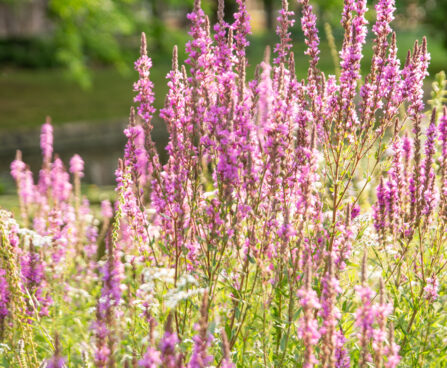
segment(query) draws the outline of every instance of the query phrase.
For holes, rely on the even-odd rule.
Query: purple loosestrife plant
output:
[[[9,285],[5,276],[6,272],[4,269],[0,269],[0,338],[3,339],[3,331],[5,330],[5,326],[6,318],[9,314],[9,310],[10,294]]]
[[[176,367],[182,359],[181,355],[178,355],[176,351],[176,347],[179,341],[176,333],[172,331],[172,315],[169,314],[164,334],[159,344],[159,349],[161,353],[162,366],[170,368],[176,368]]]
[[[16,158],[11,164],[11,175],[16,182],[20,205],[22,218],[25,224],[27,224],[29,219],[29,213],[31,204],[36,200],[36,194],[33,180],[32,173],[22,160],[22,155],[20,151],[17,151]]]
[[[48,116],[47,119],[41,130],[40,145],[42,151],[43,159],[43,160],[45,164],[49,164],[52,158],[53,150],[53,128],[51,124],[51,120]]]
[[[56,335],[54,345],[55,345],[55,349],[54,354],[46,363],[46,368],[62,368],[66,367],[66,360],[61,354],[60,347],[60,343],[58,335]]]
[[[321,297],[320,303],[321,307],[319,314],[322,319],[322,326],[320,330],[321,337],[323,341],[323,349],[325,350],[322,355],[321,363],[323,367],[327,367],[334,366],[336,359],[337,337],[337,333],[336,329],[340,318],[340,313],[338,309],[335,305],[336,297],[341,291],[338,280],[334,277],[334,265],[331,258],[328,262],[328,269],[324,277],[321,282],[322,286]]]
[[[315,365],[320,350],[322,366],[349,365],[346,341],[353,338],[340,330],[348,318],[339,306],[344,298],[342,279],[356,253],[360,197],[367,188],[368,180],[353,192],[359,181],[357,171],[370,157],[369,152],[376,150],[374,169],[385,156],[386,133],[391,135],[394,158],[388,178],[381,179],[374,208],[374,223],[382,247],[395,251],[389,241],[407,240],[413,237],[418,216],[430,217],[436,206],[433,164],[436,123],[431,123],[423,159],[420,138],[423,104],[421,90],[429,59],[425,41],[416,45],[402,69],[397,56],[396,38],[390,24],[394,18],[394,1],[379,1],[375,6],[377,18],[372,28],[374,34],[372,66],[363,83],[360,68],[367,32],[367,1],[345,1],[341,23],[345,32],[340,58],[340,77],[326,76],[318,70],[319,40],[316,18],[308,1],[301,1],[302,9],[301,24],[310,61],[307,79],[300,82],[296,79],[290,29],[295,22],[285,0],[279,14],[277,31],[279,38],[272,67],[268,50],[253,80],[246,82],[246,58],[247,36],[250,32],[245,2],[241,0],[232,25],[224,21],[222,0],[218,5],[217,23],[213,28],[197,0],[190,15],[192,40],[186,46],[188,68],[179,66],[176,47],[174,51],[172,71],[168,75],[169,90],[165,106],[160,115],[166,123],[169,135],[168,162],[154,172],[150,187],[150,202],[144,206],[156,209],[164,251],[149,250],[159,261],[174,269],[174,287],[183,271],[191,272],[209,287],[212,311],[221,272],[229,275],[227,286],[231,292],[233,310],[225,327],[230,330],[246,320],[248,310],[239,300],[252,297],[259,284],[270,285],[267,298],[273,305],[273,312],[267,311],[278,325],[285,324],[286,328],[276,328],[273,339],[275,359],[282,363],[287,355],[284,346],[293,340],[291,326],[302,320],[298,338],[303,340],[306,352],[305,365]],[[364,303],[357,312],[363,356],[352,364],[363,364],[372,359],[385,361],[384,330],[390,309],[385,304],[365,310],[374,297],[367,285],[357,287]],[[144,170],[145,159],[138,160],[141,129],[136,134],[129,134],[123,170],[135,176],[129,187],[141,198],[136,179]],[[308,273],[320,287],[315,303],[295,301],[295,295],[313,294],[312,289],[304,284]],[[407,138],[398,138],[406,117],[413,119],[415,136],[413,148]],[[186,306],[179,305],[175,313],[174,323],[180,332],[179,320],[187,315]],[[145,212],[130,195],[126,197],[122,205]],[[229,337],[230,349],[237,345],[242,327]],[[407,116],[399,117],[399,108],[409,105]],[[375,346],[374,357],[366,349],[373,338]],[[293,313],[301,303],[303,315]],[[240,268],[231,262],[229,256],[235,256]],[[319,309],[316,319],[308,308]],[[150,83],[144,94],[151,96]],[[427,228],[431,222],[424,220],[421,224]],[[138,89],[137,103],[142,102]],[[417,169],[411,167],[414,157]],[[141,246],[148,242],[142,237]]]
[[[154,332],[155,322],[153,318],[149,315],[149,345],[145,353],[142,358],[138,363],[139,366],[145,368],[155,368],[159,366],[162,362],[161,357],[161,352],[157,350],[154,346]]]
[[[444,106],[439,126],[439,140],[441,148],[441,155],[440,159],[441,163],[441,180],[440,193],[441,215],[445,220],[447,217],[447,108]]]
[[[37,184],[34,183],[31,171],[27,168],[21,157],[21,152],[17,153],[16,159],[11,165],[11,173],[17,184],[23,221],[25,225],[32,222],[32,229],[43,236],[52,236],[54,252],[51,256],[53,260],[51,267],[55,266],[62,261],[65,254],[80,254],[83,243],[96,241],[91,232],[87,239],[83,233],[86,228],[92,228],[92,218],[85,215],[89,212],[87,202],[83,201],[81,194],[80,180],[84,175],[84,163],[80,155],[74,155],[70,161],[69,171],[68,173],[61,159],[53,155],[53,129],[49,120],[42,126],[41,141],[41,146],[43,157],[43,161]],[[73,174],[73,185],[70,181],[69,172]]]
[[[94,332],[96,348],[95,351],[95,362],[98,367],[112,367],[115,363],[115,349],[116,339],[114,327],[116,323],[115,319],[120,315],[118,309],[122,296],[121,287],[121,283],[123,268],[118,251],[116,248],[116,238],[112,238],[111,240],[109,236],[106,238],[107,254],[107,259],[101,270],[102,272],[103,285],[99,299],[96,308],[96,319],[92,326]]]
[[[436,111],[434,108],[425,134],[426,138],[423,151],[420,132],[413,130],[415,136],[412,140],[406,136],[402,139],[397,136],[393,145],[391,166],[387,173],[388,179],[381,178],[381,182],[377,188],[377,202],[374,207],[374,222],[382,247],[390,252],[387,280],[392,280],[400,289],[393,289],[394,298],[402,293],[413,292],[413,306],[409,312],[410,316],[408,324],[403,328],[408,335],[415,324],[423,324],[427,315],[420,313],[422,307],[426,302],[433,303],[438,299],[439,282],[438,277],[442,277],[442,256],[439,252],[444,241],[444,235],[438,236],[446,227],[443,215],[443,176],[442,172],[443,158],[439,159],[441,174],[438,181],[435,172],[437,142],[442,155],[443,139],[436,140],[442,130],[445,115],[441,114],[438,128]],[[437,308],[435,304],[431,304],[429,311],[436,313]],[[407,334],[402,343],[403,350],[409,339]],[[418,275],[415,280],[413,275]]]
[[[398,59],[396,36],[392,29],[395,1],[344,0],[341,23],[344,32],[337,75],[327,75],[319,70],[320,42],[317,19],[310,0],[299,0],[300,22],[286,0],[282,1],[276,28],[278,39],[272,53],[269,47],[253,74],[247,55],[251,30],[247,1],[237,0],[233,18],[224,16],[224,0],[218,1],[216,24],[212,24],[197,0],[187,17],[191,24],[183,66],[176,46],[173,51],[172,67],[167,76],[168,90],[164,106],[158,114],[154,107],[154,87],[151,81],[152,61],[146,51],[146,37],[142,33],[140,56],[136,62],[135,107],[131,107],[123,156],[116,171],[116,201],[101,203],[102,223],[93,217],[95,203],[83,198],[80,182],[84,172],[83,160],[75,154],[67,170],[62,160],[53,153],[53,130],[49,121],[43,127],[41,138],[43,161],[37,184],[19,151],[10,171],[17,184],[23,228],[0,218],[2,242],[0,249],[0,310],[8,341],[18,354],[6,362],[18,365],[25,356],[29,367],[43,358],[49,347],[34,345],[52,321],[76,321],[70,352],[57,352],[56,357],[69,354],[67,362],[80,365],[78,348],[83,351],[83,365],[92,359],[98,367],[128,366],[181,368],[192,367],[366,367],[426,366],[441,363],[445,338],[445,282],[447,235],[447,111],[442,107],[442,92],[435,95],[430,122],[425,110],[423,88],[430,58],[426,40],[416,42],[404,63]],[[309,63],[304,80],[297,77],[292,38],[294,23],[301,23]],[[158,115],[168,128],[167,162],[161,160],[152,137],[153,121]],[[369,71],[362,76],[363,51],[368,45],[368,23],[372,31],[372,57]],[[89,343],[80,331],[85,324],[91,324],[93,339]],[[31,316],[31,306],[44,313],[49,316]],[[47,295],[54,301],[54,307],[48,308]],[[96,316],[89,313],[96,300]],[[371,18],[368,7],[376,10]]]
[[[314,352],[315,346],[318,342],[321,336],[321,334],[318,328],[318,322],[315,318],[315,310],[321,309],[321,305],[318,300],[316,293],[312,288],[312,279],[311,266],[308,262],[306,269],[305,280],[305,286],[297,292],[303,309],[303,315],[298,323],[299,326],[298,335],[303,341],[305,352],[303,360],[303,367],[309,368],[315,366],[318,362]],[[332,358],[328,357],[329,361]]]
[[[235,368],[234,364],[231,360],[229,343],[228,338],[224,330],[222,330],[221,336],[222,336],[223,356],[222,364],[222,368]]]
[[[373,305],[374,294],[370,287],[366,284],[366,262],[367,260],[365,252],[362,263],[362,284],[355,287],[355,289],[360,299],[361,303],[356,312],[356,320],[355,324],[359,330],[358,335],[360,354],[359,367],[366,367],[373,362],[378,366],[383,366],[384,358],[389,353],[388,360],[396,359],[395,355],[400,347],[395,345],[393,340],[388,341],[390,347],[385,349],[387,319],[393,308],[391,304],[385,302],[384,297],[384,291],[383,282],[381,279],[380,296],[379,304]],[[371,345],[374,353],[371,354],[369,346]]]
[[[27,308],[26,312],[30,317],[36,315],[48,315],[48,308],[52,301],[47,288],[47,284],[44,270],[46,266],[31,240],[29,248],[21,258],[21,267],[23,292],[28,295]]]
[[[88,289],[98,276],[93,272],[96,268],[98,232],[96,221],[91,213],[89,202],[82,197],[80,181],[84,174],[84,162],[79,155],[72,156],[68,172],[61,159],[53,154],[53,129],[48,118],[41,132],[42,166],[35,184],[31,171],[23,161],[21,153],[17,152],[16,160],[11,164],[11,173],[17,184],[22,222],[26,228],[17,226],[16,237],[10,239],[16,250],[17,269],[9,276],[12,303],[11,318],[16,319],[17,326],[13,326],[18,331],[23,331],[23,336],[16,335],[11,346],[16,350],[21,348],[15,345],[25,340],[24,354],[29,354],[25,361],[30,364],[38,359],[28,328],[24,326],[22,315],[27,315],[27,324],[40,325],[53,318],[53,304],[57,309],[57,304],[62,300],[74,310],[79,306],[79,297],[75,294],[81,284]],[[70,182],[70,173],[74,175]]]
[[[159,351],[158,351],[153,348],[149,347],[143,357],[139,362],[139,366],[145,368],[156,368],[160,366],[161,362],[160,355],[161,355]]]
[[[284,64],[288,62],[288,58],[290,53],[290,49],[292,48],[290,28],[294,26],[295,20],[293,18],[294,12],[288,10],[288,2],[285,0],[283,0],[281,9],[279,12],[279,17],[277,18],[278,24],[276,32],[280,37],[280,43],[276,45],[274,52],[278,54],[278,57],[274,61],[274,63],[279,65],[282,63]],[[312,18],[308,21],[312,22]]]
[[[212,336],[208,332],[208,293],[204,293],[200,313],[201,317],[199,323],[194,327],[197,331],[197,335],[193,337],[194,345],[193,351],[187,368],[205,368],[210,366],[210,364],[213,360],[213,356],[209,355],[208,350],[210,344],[212,340]]]

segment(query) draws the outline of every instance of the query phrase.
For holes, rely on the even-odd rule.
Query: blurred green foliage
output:
[[[163,16],[168,9],[173,9],[181,11],[185,14],[192,8],[193,0],[48,0],[47,7],[47,15],[51,22],[52,30],[50,34],[33,37],[16,37],[0,41],[0,64],[22,67],[52,67],[58,65],[62,66],[68,71],[68,75],[72,77],[84,87],[90,87],[92,82],[91,67],[99,65],[112,65],[121,72],[128,72],[139,46],[139,35],[143,30],[147,33],[149,40],[149,50],[156,52],[167,52],[166,45],[172,44],[172,39],[176,39],[179,31],[169,31]],[[6,4],[12,13],[21,8],[26,8],[31,0],[0,0],[0,3]],[[210,11],[212,2],[204,0],[204,8]]]
[[[87,67],[86,58],[90,57],[115,66],[119,69],[125,69],[124,57],[125,49],[120,41],[120,37],[131,36],[135,31],[135,17],[131,8],[135,0],[50,0],[49,5],[50,14],[56,26],[55,40],[58,50],[56,55],[59,61],[66,66],[72,75],[84,86],[88,86],[91,81]]]
[[[185,27],[188,23],[185,16],[193,7],[193,0],[47,0],[48,16],[51,20],[53,29],[50,35],[43,38],[0,40],[0,64],[35,68],[61,66],[84,88],[92,85],[92,66],[112,65],[124,75],[130,70],[138,48],[140,31],[145,31],[148,37],[148,43],[150,54],[164,55],[168,60],[173,44],[182,44],[187,36]],[[404,18],[417,8],[418,22],[425,23],[424,32],[432,30],[431,39],[442,39],[447,47],[447,0],[397,0],[397,14]],[[339,21],[340,12],[343,6],[343,0],[310,0],[322,23],[318,25],[323,35],[323,21],[332,24],[335,38],[339,45],[342,32]],[[265,10],[265,22],[268,34],[274,32],[277,11],[281,6],[282,0],[258,0]],[[211,22],[216,20],[217,0],[202,0],[202,6],[210,16]],[[235,0],[225,0],[225,18],[230,22],[236,6]],[[0,0],[12,7],[26,6],[31,0]],[[172,28],[166,21],[168,12],[179,20],[176,28]],[[302,41],[299,20],[294,28],[294,39]],[[297,10],[297,2],[289,0],[291,10]],[[374,11],[369,11],[368,15],[370,22],[374,22]],[[373,10],[376,1],[368,1],[368,7]]]
[[[57,61],[55,58],[56,48],[53,42],[44,38],[35,37],[31,38],[20,38],[0,39],[0,63],[4,65],[10,65],[22,68],[37,68],[57,66]]]
[[[432,33],[439,35],[442,39],[445,47],[447,48],[447,0],[433,0],[431,1],[424,1],[426,12],[425,23],[430,26]]]

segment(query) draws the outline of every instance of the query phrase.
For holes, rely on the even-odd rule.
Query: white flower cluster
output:
[[[372,247],[378,245],[378,237],[372,225],[372,218],[371,214],[367,213],[356,217],[352,224],[352,228],[354,237],[358,239],[356,248],[362,251],[367,247]],[[359,236],[359,232],[363,231],[360,237]]]
[[[174,269],[170,268],[145,268],[143,271],[143,275],[145,283],[147,283],[153,286],[155,281],[159,281],[167,283],[174,283],[175,271]]]
[[[171,268],[147,268],[143,270],[143,275],[144,283],[140,285],[137,294],[140,297],[133,303],[142,309],[145,308],[144,304],[150,304],[152,308],[157,307],[159,303],[153,296],[155,289],[155,282],[158,281],[167,284],[174,284],[175,270]],[[203,294],[206,289],[197,288],[198,284],[197,280],[191,274],[185,274],[178,279],[175,288],[169,289],[163,298],[167,307],[170,308],[174,308],[180,301],[188,299],[196,295]]]
[[[91,296],[86,290],[79,288],[74,287],[68,284],[65,287],[65,289],[67,293],[72,299],[82,297],[86,299],[89,299]]]
[[[135,306],[140,309],[143,313],[149,306],[149,310],[150,309],[152,314],[154,315],[158,314],[155,312],[158,308],[160,304],[158,300],[150,295],[144,297],[144,299],[134,299],[131,304]]]
[[[5,230],[12,228],[14,228],[18,229],[20,227],[12,216],[12,213],[5,210],[0,210],[0,224],[6,225],[5,226]]]
[[[6,352],[11,350],[9,346],[7,344],[1,343],[0,344],[0,354],[6,354]]]
[[[29,246],[31,242],[32,243],[34,247],[42,247],[45,245],[50,245],[51,243],[51,237],[47,236],[42,236],[33,230],[24,228],[19,228],[18,231],[19,236],[23,239],[24,243],[25,246]]]
[[[180,277],[177,283],[177,288],[181,288],[186,287],[190,285],[198,286],[198,282],[197,281],[192,275],[188,274],[187,274]]]
[[[197,295],[201,295],[205,292],[205,288],[189,288],[192,286],[199,286],[197,281],[191,274],[182,275],[179,279],[177,283],[177,288],[169,290],[165,297],[165,302],[167,307],[171,309],[175,307],[180,301],[185,300]]]
[[[197,295],[201,295],[205,292],[206,288],[201,288],[186,290],[182,290],[178,288],[176,288],[168,291],[165,302],[166,306],[171,309],[175,308],[178,303],[183,300],[186,300],[192,297]]]
[[[18,234],[23,240],[25,246],[29,246],[31,242],[34,247],[41,247],[45,245],[49,245],[51,242],[51,237],[47,236],[43,236],[39,234],[35,231],[27,228],[21,228],[14,218],[10,212],[4,210],[0,210],[0,222],[6,225],[6,229],[16,229]]]
[[[132,303],[143,311],[144,311],[149,305],[151,309],[156,309],[159,305],[159,301],[154,297],[155,287],[155,282],[158,281],[169,284],[174,284],[175,270],[170,268],[145,268],[142,273],[144,282],[140,285],[137,291],[137,298]]]

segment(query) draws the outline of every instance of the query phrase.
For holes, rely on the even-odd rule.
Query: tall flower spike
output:
[[[8,282],[6,276],[6,271],[0,267],[0,340],[3,340],[4,331],[6,326],[6,319],[9,314],[10,291]]]
[[[422,168],[423,172],[421,174],[423,175],[422,192],[421,191],[422,199],[422,214],[428,217],[432,212],[434,208],[435,204],[435,196],[434,189],[432,184],[435,179],[435,174],[434,170],[432,166],[434,160],[435,148],[435,143],[437,134],[436,117],[436,108],[433,108],[430,125],[429,126],[426,133],[427,139],[425,143],[425,158],[422,164]]]
[[[321,306],[318,300],[316,292],[312,288],[312,265],[311,258],[307,256],[307,260],[305,264],[305,268],[304,285],[297,293],[301,305],[303,309],[303,315],[299,322],[298,335],[303,341],[305,350],[303,368],[311,368],[318,364],[318,361],[315,355],[315,346],[320,338],[321,336],[318,327],[318,323],[315,317],[315,311],[321,308]]]
[[[384,347],[384,343],[385,345],[387,331],[386,330],[387,319],[389,315],[392,311],[392,305],[386,302],[385,297],[385,292],[383,279],[380,279],[380,285],[379,304],[375,306],[375,315],[378,328],[375,328],[373,332],[373,339],[372,346],[375,353],[374,357],[374,361],[377,367],[383,367]]]
[[[309,3],[309,0],[298,0],[302,5],[301,27],[303,31],[305,38],[305,42],[308,47],[305,53],[307,55],[310,57],[310,65],[308,73],[308,78],[312,85],[317,85],[319,77],[319,73],[317,67],[320,52],[319,47],[320,40],[319,39],[318,30],[316,26],[316,17],[313,11],[312,7]]]
[[[134,90],[137,94],[133,101],[139,104],[137,110],[142,119],[148,124],[150,121],[155,110],[153,106],[154,99],[153,84],[149,78],[150,76],[150,70],[152,66],[152,60],[147,55],[146,36],[144,32],[141,35],[141,39],[140,58],[135,63],[135,68],[139,75],[139,80],[134,85]]]
[[[84,162],[81,157],[77,154],[75,154],[70,160],[70,172],[75,175],[79,176],[81,179],[84,175]]]
[[[390,46],[388,56],[386,60],[386,65],[383,71],[379,87],[387,101],[384,111],[385,116],[390,119],[398,113],[398,109],[403,100],[402,89],[402,73],[400,67],[401,63],[397,55],[397,48],[396,33],[393,32]]]
[[[45,263],[38,251],[35,247],[31,241],[29,248],[29,252],[24,252],[20,259],[22,278],[22,288],[29,294],[30,298],[28,301],[26,313],[30,316],[34,315],[37,308],[37,313],[41,316],[46,316],[49,312],[48,308],[52,304],[52,300],[48,293],[46,286],[47,286],[44,269]]]
[[[422,117],[422,113],[424,108],[423,93],[423,83],[424,79],[428,74],[428,67],[430,59],[430,55],[427,51],[427,41],[424,36],[421,47],[416,40],[413,51],[413,54],[409,53],[406,64],[403,70],[403,76],[404,80],[403,89],[404,96],[409,99],[408,115],[416,124]]]
[[[214,38],[216,42],[215,51],[214,50],[216,62],[219,74],[216,76],[224,77],[224,74],[228,74],[232,65],[232,45],[229,45],[227,40],[226,33],[230,26],[224,21],[224,0],[219,0],[218,5],[218,23],[214,27],[215,34]],[[231,78],[234,78],[234,74],[230,72]],[[224,83],[220,83],[222,87],[226,87]]]
[[[76,154],[71,158],[70,163],[70,168],[69,170],[74,176],[75,201],[76,215],[79,216],[79,211],[81,196],[81,187],[80,180],[84,175],[84,162],[81,157],[77,154]]]
[[[16,183],[20,207],[22,218],[26,226],[28,222],[29,210],[30,205],[35,201],[37,194],[33,179],[32,173],[26,165],[22,160],[22,154],[20,150],[17,150],[15,160],[12,162],[10,167],[11,171],[11,175]]]
[[[197,83],[204,82],[206,77],[204,73],[210,65],[211,58],[210,57],[210,44],[211,42],[208,28],[209,26],[206,15],[202,9],[200,0],[194,0],[194,8],[192,12],[187,15],[187,17],[191,23],[191,29],[189,34],[193,39],[186,44],[186,50],[188,57],[185,61],[186,65],[190,65],[190,71],[192,75],[192,79]]]
[[[387,197],[386,190],[384,184],[383,178],[380,178],[380,182],[377,188],[377,203],[373,207],[373,212],[374,226],[377,231],[381,236],[383,240],[383,235],[385,231],[386,223],[386,219]]]
[[[328,264],[327,270],[321,282],[322,286],[322,292],[320,300],[321,308],[318,315],[322,317],[322,326],[320,329],[320,333],[322,337],[322,348],[321,363],[322,367],[333,367],[336,360],[335,352],[336,352],[337,341],[336,326],[341,315],[338,309],[335,305],[337,295],[339,294],[341,290],[337,279],[334,274],[334,263],[331,252],[329,253],[327,262]]]
[[[386,349],[387,360],[384,364],[385,368],[397,368],[401,358],[399,354],[400,346],[395,343],[394,336],[394,329],[392,324],[389,329],[388,344],[389,344]]]
[[[247,38],[248,35],[251,34],[250,17],[247,11],[246,4],[246,0],[236,0],[238,11],[234,15],[235,20],[232,26],[234,43],[233,44],[235,50],[236,58],[239,62],[236,68],[237,74],[240,75],[241,73],[241,63],[242,61],[246,62],[246,49],[250,44]]]
[[[223,358],[221,367],[224,368],[235,368],[235,365],[232,363],[230,353],[230,348],[228,339],[224,329],[222,329],[221,334],[222,338],[223,352]]]
[[[277,19],[278,23],[276,30],[277,35],[280,37],[280,42],[275,47],[275,53],[277,53],[277,57],[273,60],[275,64],[280,65],[281,63],[286,64],[289,58],[288,55],[292,47],[291,40],[292,42],[290,28],[294,26],[295,20],[291,19],[294,15],[294,11],[289,11],[288,6],[288,0],[282,0],[282,7],[280,11]]]
[[[55,349],[53,357],[47,361],[46,366],[46,368],[64,368],[66,359],[61,355],[60,348],[60,343],[58,334],[56,334],[55,339],[55,344],[54,342]]]
[[[160,351],[155,348],[154,330],[156,322],[154,318],[150,314],[147,307],[144,313],[144,316],[149,323],[149,331],[148,335],[149,345],[142,359],[138,363],[138,367],[149,368],[156,368],[160,366],[162,361],[161,360],[161,355]]]
[[[350,363],[350,357],[346,347],[345,348],[345,344],[347,340],[341,330],[340,330],[338,331],[337,332],[336,338],[335,359],[335,367],[338,368],[350,368],[351,364]]]
[[[271,77],[271,67],[269,62],[270,54],[270,49],[271,48],[267,47],[265,53],[264,61],[261,64],[262,70],[258,87],[259,100],[258,104],[259,108],[258,119],[259,119],[258,126],[258,134],[261,135],[261,140],[264,140],[263,133],[266,129],[271,123],[271,118],[273,106],[273,85]]]
[[[200,1],[195,1],[193,11],[186,16],[191,23],[190,31],[188,32],[192,39],[186,43],[186,48],[187,58],[184,63],[188,65],[191,77],[184,80],[189,82],[188,95],[188,120],[193,130],[187,132],[193,144],[192,148],[188,153],[195,162],[193,165],[194,176],[197,178],[202,167],[197,161],[198,159],[197,155],[202,152],[201,136],[205,135],[207,119],[205,115],[209,98],[215,87],[213,71],[215,60],[209,29],[209,20],[200,6]]]
[[[402,230],[402,222],[405,209],[405,188],[404,186],[405,180],[403,176],[402,153],[402,144],[401,139],[397,136],[392,145],[393,155],[391,167],[388,173],[390,178],[389,181],[389,185],[395,193],[395,203],[389,214],[389,217],[392,227],[393,234],[397,234],[397,232]]]
[[[191,89],[188,85],[185,66],[178,68],[178,52],[176,46],[173,53],[172,69],[167,75],[169,90],[167,94],[164,107],[160,112],[160,116],[165,122],[169,137],[169,141],[166,150],[169,154],[168,161],[164,166],[160,176],[161,184],[156,186],[151,194],[152,204],[160,216],[161,237],[170,245],[171,253],[177,255],[183,244],[188,250],[188,269],[193,269],[195,265],[195,241],[186,242],[184,236],[188,228],[188,215],[190,211],[188,195],[191,191],[191,174],[198,165],[190,158],[194,153],[194,142],[191,134],[194,130],[191,112]]]
[[[152,118],[155,109],[153,106],[154,100],[153,83],[150,79],[150,70],[152,66],[152,60],[147,55],[146,34],[143,32],[141,36],[141,42],[140,57],[135,63],[135,68],[139,74],[139,79],[134,85],[134,89],[137,93],[133,101],[138,103],[137,110],[138,114],[144,121],[143,127],[144,135],[139,132],[134,132],[139,140],[143,139],[144,143],[144,147],[136,147],[137,162],[140,172],[143,171],[142,166],[144,166],[145,156],[148,156],[147,169],[147,179],[151,180],[153,175],[157,175],[160,171],[160,164],[158,155],[155,144],[152,139],[151,133],[153,129]],[[143,177],[143,185],[146,178]],[[132,120],[132,110],[131,112],[131,121]]]
[[[103,200],[101,203],[101,215],[106,219],[111,219],[113,216],[113,211],[112,206],[109,200]]]
[[[355,313],[356,320],[355,324],[360,330],[357,335],[359,340],[360,350],[360,359],[359,366],[363,368],[372,360],[369,351],[369,342],[373,335],[373,325],[375,316],[373,307],[371,303],[373,297],[373,293],[369,286],[366,283],[366,251],[363,256],[361,278],[362,282],[361,285],[357,285],[355,288],[360,300],[360,304]]]
[[[51,167],[50,177],[51,183],[51,194],[52,198],[59,206],[63,206],[63,205],[70,197],[72,189],[72,185],[70,182],[70,177],[64,166],[63,162],[60,158],[56,157]]]
[[[103,278],[103,285],[96,309],[97,318],[93,325],[96,338],[95,362],[98,367],[102,368],[113,365],[114,362],[115,340],[112,329],[113,329],[114,321],[117,315],[117,311],[121,298],[121,288],[120,288],[123,270],[123,266],[120,260],[120,256],[116,248],[115,238],[114,240],[110,234],[106,238],[106,252],[107,260],[102,268]]]
[[[156,349],[152,346],[149,346],[146,351],[146,352],[143,357],[138,363],[139,368],[140,367],[147,368],[156,368],[160,366],[162,362],[161,357],[161,352]]]
[[[139,127],[135,122],[134,113],[131,108],[130,121],[130,128],[124,132],[128,138],[128,145],[134,145],[134,163],[137,167],[137,172],[141,179],[141,183],[145,184],[147,179],[150,180],[154,172],[160,172],[159,158],[151,134],[153,127],[151,120],[155,109],[153,105],[154,100],[153,83],[150,79],[150,70],[152,66],[152,60],[147,56],[146,41],[145,33],[143,31],[141,38],[140,58],[135,63],[135,69],[139,72],[139,77],[138,81],[134,83],[134,89],[137,93],[133,101],[138,103],[137,109],[138,115],[144,120],[143,128]]]
[[[208,332],[208,294],[206,291],[203,296],[202,303],[200,311],[200,320],[199,324],[195,326],[197,331],[197,335],[193,337],[194,345],[193,352],[189,363],[188,368],[202,368],[209,367],[213,359],[213,356],[210,356],[207,351],[210,345],[212,340],[212,336]]]
[[[413,156],[413,148],[412,139],[406,133],[402,140],[402,148],[403,158],[402,162],[403,168],[403,174],[402,174],[404,185],[405,185],[404,190],[405,202],[408,202],[409,198],[409,188],[407,183],[410,183],[410,166],[411,160]],[[410,211],[404,206],[406,213]]]
[[[366,26],[367,22],[365,18],[366,9],[366,0],[349,0],[345,2],[342,22],[345,29],[345,34],[342,49],[340,52],[341,66],[340,84],[341,98],[341,110],[345,115],[343,128],[349,132],[357,122],[357,117],[354,104],[352,103],[360,76],[360,62],[363,56],[362,51],[366,38],[367,29]]]
[[[408,115],[413,121],[414,145],[414,169],[412,179],[413,180],[411,195],[410,216],[417,225],[420,221],[422,208],[420,198],[422,172],[421,174],[421,124],[423,116],[424,103],[423,100],[423,83],[425,76],[429,74],[427,72],[430,55],[427,52],[427,42],[424,36],[421,47],[416,40],[413,55],[410,56],[403,71],[404,81],[403,93],[409,99]]]
[[[43,125],[41,129],[40,144],[42,152],[43,157],[44,165],[48,165],[50,162],[52,157],[53,149],[53,128],[51,124],[51,120],[49,116],[48,118],[47,116],[45,124]]]
[[[441,183],[441,191],[440,195],[441,199],[440,201],[441,205],[441,215],[447,220],[447,107],[444,106],[439,126],[439,139],[441,147],[441,167],[440,171]]]
[[[392,31],[390,24],[394,18],[394,12],[395,8],[393,0],[380,0],[376,5],[377,20],[372,29],[375,36],[373,49],[374,51],[370,73],[366,78],[365,84],[361,88],[361,95],[363,99],[362,105],[362,110],[364,123],[369,125],[376,110],[382,106],[382,97],[388,97],[389,88],[393,88],[394,84],[394,78],[390,78],[390,75],[385,75],[385,72],[388,67],[387,65],[386,54],[388,46],[388,36]],[[392,46],[390,54],[394,52],[395,46],[395,42]],[[394,62],[393,54],[389,61]],[[385,87],[387,85],[390,87]]]
[[[173,332],[172,327],[172,315],[171,312],[168,316],[165,326],[165,332],[163,337],[160,342],[159,347],[161,353],[162,367],[171,368],[176,368],[176,365],[179,360],[179,356],[176,354],[175,349],[176,345],[179,341],[177,336],[175,332]]]
[[[135,182],[145,184],[147,177],[146,179],[148,164],[148,155],[145,146],[145,133],[141,125],[136,124],[135,117],[133,106],[130,111],[129,124],[128,128],[123,131],[128,140],[125,146],[124,155],[124,165],[130,168],[130,170],[135,176]]]

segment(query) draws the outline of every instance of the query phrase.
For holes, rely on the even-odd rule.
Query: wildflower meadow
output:
[[[366,0],[345,0],[340,20],[345,33],[340,51],[334,52],[336,75],[327,75],[319,70],[320,40],[314,12],[308,0],[299,0],[301,15],[290,11],[285,0],[278,15],[277,41],[250,76],[246,54],[251,23],[244,0],[238,0],[231,24],[224,21],[224,0],[219,1],[217,24],[211,24],[201,7],[200,0],[196,0],[189,16],[191,40],[186,44],[186,59],[182,65],[174,48],[164,108],[156,112],[151,77],[152,59],[147,55],[145,34],[141,39],[141,53],[134,65],[139,77],[133,87],[135,107],[131,107],[122,159],[117,163],[115,200],[102,202],[100,209],[90,205],[81,188],[85,162],[78,154],[65,164],[53,150],[53,129],[49,118],[41,130],[42,165],[36,179],[18,151],[10,169],[17,186],[20,209],[16,216],[3,207],[0,211],[0,366],[26,368],[99,367],[187,368],[278,367],[330,368],[365,367],[447,367],[447,109],[444,105],[446,81],[443,72],[436,77],[431,97],[423,93],[430,60],[429,46],[425,39],[417,41],[405,60],[397,58],[396,36],[391,27],[395,7],[394,0],[379,0],[367,6]],[[291,27],[302,26],[309,65],[294,65]],[[161,159],[151,135],[155,117],[164,123],[169,135],[166,161]],[[361,68],[368,32],[373,44],[371,67],[366,73]]]

